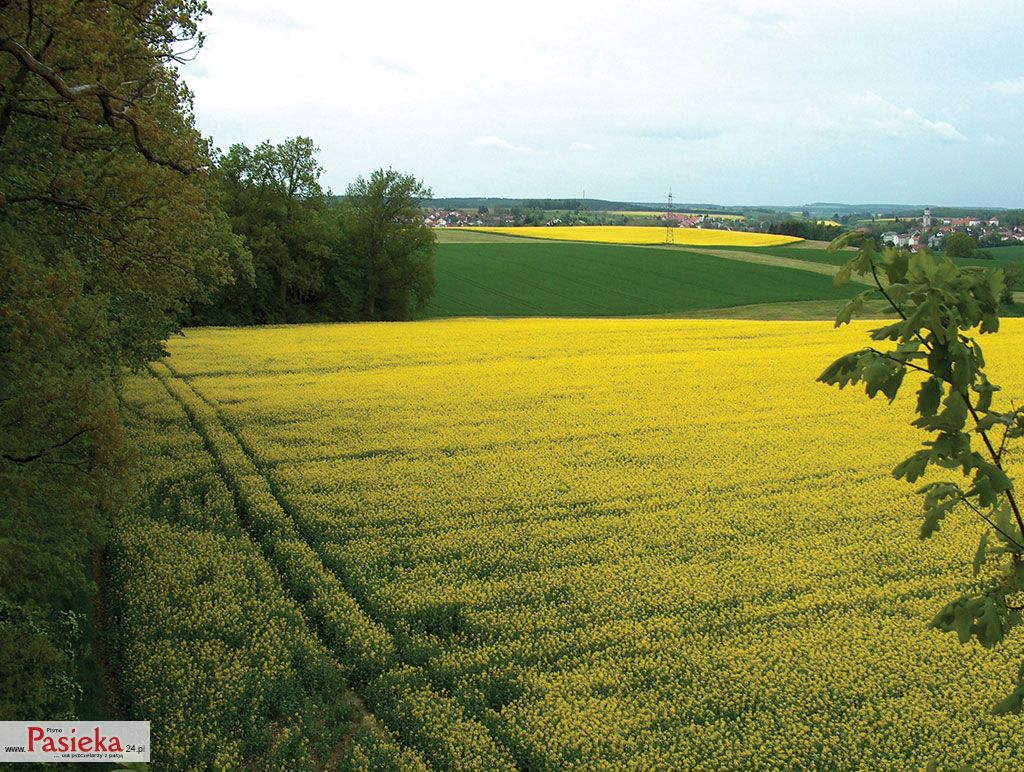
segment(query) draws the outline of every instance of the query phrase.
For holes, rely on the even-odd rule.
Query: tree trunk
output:
[[[368,288],[365,306],[365,311],[367,318],[372,319],[375,309],[375,288],[372,283]]]

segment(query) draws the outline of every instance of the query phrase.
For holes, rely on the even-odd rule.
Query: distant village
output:
[[[617,224],[624,225],[636,220],[653,220],[666,227],[727,229],[732,230],[756,230],[757,223],[748,222],[735,218],[717,217],[711,214],[697,214],[646,212],[633,212],[628,216],[613,212],[591,211],[566,212],[554,215],[547,211],[542,218],[538,213],[516,207],[508,210],[500,210],[474,213],[458,209],[431,209],[424,212],[424,225],[433,228],[458,227],[486,227],[532,225],[554,226],[567,225]]]
[[[933,250],[941,250],[945,239],[953,233],[966,233],[980,243],[992,244],[998,240],[999,244],[1009,245],[1024,242],[1024,227],[1020,226],[1011,227],[1001,226],[999,218],[995,217],[985,220],[970,217],[958,218],[934,218],[931,209],[926,208],[920,220],[920,228],[914,227],[902,233],[891,230],[880,234],[883,244],[907,248],[914,252],[925,246]]]

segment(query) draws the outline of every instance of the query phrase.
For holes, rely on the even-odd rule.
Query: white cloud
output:
[[[982,136],[981,140],[984,145],[992,147],[1009,147],[1010,143],[1005,136],[986,133],[986,134]]]
[[[1024,23],[1024,2],[993,0],[992,12],[1004,22],[982,36],[963,40],[956,58],[936,59],[950,33],[971,17],[961,0],[863,0],[853,17],[820,0],[635,0],[522,0],[515,11],[470,0],[452,0],[444,9],[412,0],[386,4],[334,4],[305,0],[215,0],[214,13],[203,25],[208,40],[197,61],[182,68],[195,96],[197,124],[219,147],[308,134],[321,146],[326,184],[341,190],[358,175],[389,164],[423,178],[440,195],[569,196],[583,187],[613,200],[659,200],[673,182],[693,201],[782,203],[862,194],[865,199],[895,195],[938,201],[937,185],[975,201],[1020,205],[1024,155],[1017,128],[1024,113],[1023,92],[1017,31]],[[985,168],[998,147],[1004,161]],[[915,45],[906,45],[906,29],[914,29]]]
[[[988,85],[989,89],[996,92],[1009,95],[1024,95],[1024,75],[1015,79],[1007,79],[994,82]]]
[[[533,148],[527,146],[515,145],[502,138],[494,136],[476,137],[472,144],[477,147],[494,149],[518,153],[530,153],[534,152]]]
[[[839,116],[830,115],[818,107],[811,107],[804,111],[810,125],[820,130],[842,132],[867,133],[893,138],[931,138],[950,143],[967,142],[967,137],[951,122],[928,119],[911,107],[901,107],[870,90],[841,103],[843,115]]]
[[[368,54],[350,57],[356,61],[360,61],[373,66],[402,75],[412,76],[416,74],[415,68],[410,64],[399,59]]]

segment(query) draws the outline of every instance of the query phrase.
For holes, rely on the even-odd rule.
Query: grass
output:
[[[438,229],[439,247],[435,266],[439,293],[425,315],[430,318],[460,316],[662,316],[702,318],[805,320],[834,318],[837,298],[848,296],[831,288],[831,268],[850,260],[852,250],[830,254],[824,241],[771,247],[686,247],[586,244],[545,241],[458,229]],[[959,264],[989,267],[1024,262],[1024,245],[990,250],[996,260],[957,260]],[[1016,307],[1006,309],[1007,316],[1019,316]]]
[[[812,262],[839,266],[846,263],[853,255],[853,251],[828,252],[825,246],[812,247],[803,245],[797,246],[780,246],[751,248],[741,247],[729,247],[732,249],[791,258]],[[964,259],[957,258],[956,262],[961,265],[992,267],[999,265],[1020,265],[1024,260],[1024,247],[1011,246],[984,250],[993,255],[993,260],[972,258]],[[708,249],[721,249],[717,247],[708,247]]]
[[[855,288],[836,289],[828,277],[790,268],[741,262],[710,254],[700,254],[681,249],[522,241],[515,243],[465,244],[439,244],[436,257],[437,295],[425,313],[426,317],[481,316],[605,316],[672,315],[699,309],[724,308],[761,303],[821,300],[836,302],[855,293]]]
[[[460,228],[438,228],[433,231],[438,244],[461,243],[521,243],[519,238]]]
[[[1019,245],[1004,246],[988,249],[996,259],[1005,260],[1024,260],[1024,244]]]

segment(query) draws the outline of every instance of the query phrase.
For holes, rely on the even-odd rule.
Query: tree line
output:
[[[430,197],[430,191],[413,176],[385,168],[353,182],[339,200],[318,182],[323,170],[316,159],[317,148],[311,139],[299,136],[275,145],[265,141],[251,149],[238,143],[216,158],[216,182],[233,231],[242,238],[249,258],[236,266],[234,281],[218,288],[211,296],[195,299],[182,319],[185,323],[230,325],[321,321],[406,320],[421,311],[434,292],[433,260],[434,234],[422,223],[421,201]]]
[[[846,228],[815,221],[790,219],[768,223],[765,227],[766,232],[774,234],[786,235],[811,240],[831,241],[845,232]]]
[[[422,307],[433,291],[431,232],[424,230],[416,201],[430,194],[415,178],[386,169],[355,181],[337,205],[321,187],[315,146],[307,137],[216,152],[195,127],[190,96],[176,69],[202,43],[198,26],[208,7],[197,0],[74,0],[0,2],[0,629],[0,720],[74,718],[90,699],[81,674],[98,670],[89,639],[90,611],[102,585],[105,535],[129,488],[131,453],[122,430],[120,392],[123,378],[164,354],[164,341],[184,323],[237,324],[332,319],[406,319]]]

